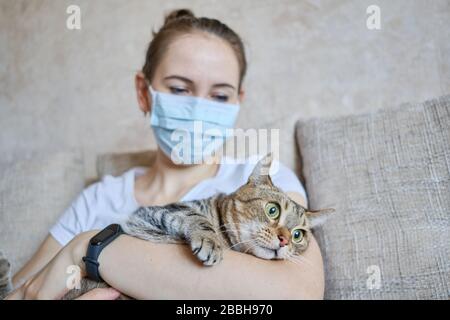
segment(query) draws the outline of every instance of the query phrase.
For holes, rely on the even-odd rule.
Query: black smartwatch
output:
[[[87,275],[90,278],[97,281],[103,281],[99,273],[98,266],[99,268],[98,258],[102,250],[110,243],[119,236],[124,233],[122,229],[119,224],[111,224],[97,234],[90,240],[87,251],[86,256],[82,259],[85,264]]]

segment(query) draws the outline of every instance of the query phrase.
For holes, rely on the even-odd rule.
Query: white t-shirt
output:
[[[110,175],[104,176],[102,180],[86,188],[61,216],[56,224],[50,229],[50,233],[60,244],[64,246],[79,233],[96,229],[102,229],[113,223],[121,223],[132,213],[137,210],[139,206],[134,195],[134,186],[136,177],[145,173],[148,168],[144,167],[136,167],[129,170],[120,176],[114,177]],[[180,201],[188,201],[206,198],[220,192],[231,193],[246,182],[254,167],[255,161],[248,161],[242,164],[227,158],[228,161],[222,161],[215,176],[204,180],[193,187]],[[279,162],[273,162],[271,169],[275,167],[279,170],[271,174],[272,182],[284,192],[296,192],[304,196],[307,202],[306,192],[296,175],[288,168]]]

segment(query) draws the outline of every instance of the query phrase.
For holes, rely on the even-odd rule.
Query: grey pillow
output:
[[[316,233],[325,260],[326,284],[325,299],[450,299],[450,95],[420,104],[409,104],[368,114],[328,119],[313,119],[309,121],[299,121],[296,126],[296,136],[303,164],[303,171],[311,208],[333,207],[337,210]]]
[[[37,249],[48,234],[48,230],[57,220],[60,215],[84,187],[83,161],[80,155],[70,152],[61,152],[47,155],[41,154],[33,154],[28,158],[15,161],[11,163],[0,163],[0,251],[3,251],[11,263],[13,274],[22,267]]]

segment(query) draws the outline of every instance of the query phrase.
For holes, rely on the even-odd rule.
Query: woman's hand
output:
[[[23,285],[10,294],[7,298],[16,300],[25,299],[59,299],[65,295],[70,289],[67,285],[70,279],[69,277],[73,277],[73,270],[80,270],[79,280],[86,275],[82,258],[85,253],[89,240],[96,234],[95,230],[77,235],[68,245],[61,249],[57,255],[39,272],[26,281]],[[107,288],[105,289],[95,289],[83,295],[80,299],[116,299],[120,293],[113,289]]]
[[[120,296],[120,292],[116,290],[113,288],[96,288],[84,294],[75,300],[115,300]]]

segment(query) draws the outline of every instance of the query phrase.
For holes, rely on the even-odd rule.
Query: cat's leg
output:
[[[0,250],[0,300],[7,296],[6,295],[12,291],[11,274],[11,266],[9,262]]]
[[[146,240],[157,242],[163,242],[180,243],[187,242],[191,247],[194,254],[205,265],[214,265],[221,261],[222,257],[222,242],[212,223],[197,209],[181,203],[177,203],[161,207],[143,207],[134,212],[126,222],[122,226],[125,232],[130,235]]]
[[[176,232],[180,236],[190,245],[193,253],[204,265],[209,266],[215,265],[221,261],[223,256],[222,241],[210,218],[207,217],[207,210],[202,211],[198,201],[193,201],[189,207],[183,204],[174,204],[166,206],[169,210],[165,225],[169,224],[169,227],[172,231],[172,233]],[[167,220],[173,222],[168,224]]]
[[[194,215],[190,220],[186,229],[186,237],[191,247],[193,253],[204,265],[209,266],[215,265],[221,261],[223,257],[223,244],[217,232],[211,222],[204,217]]]
[[[130,216],[125,222],[121,223],[122,228],[126,234],[151,242],[162,243],[185,243],[184,238],[178,233],[179,223],[179,213],[171,211],[164,207],[155,206],[153,207],[141,207],[133,213]]]

